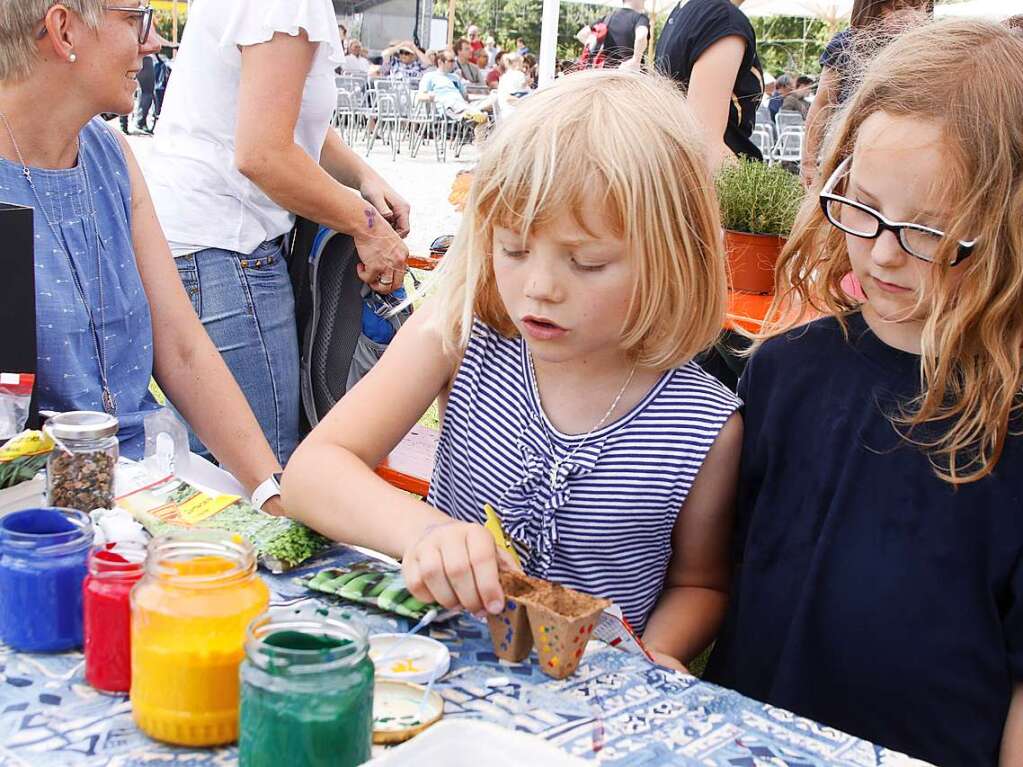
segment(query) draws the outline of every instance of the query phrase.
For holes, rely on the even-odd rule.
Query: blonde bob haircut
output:
[[[624,242],[635,277],[620,346],[642,366],[663,370],[680,365],[713,343],[720,331],[726,307],[726,277],[718,210],[697,125],[674,83],[656,75],[615,70],[590,70],[566,75],[528,98],[486,141],[471,186],[461,227],[439,271],[434,317],[448,353],[465,349],[475,317],[509,338],[518,335],[497,291],[492,260],[492,240],[495,226],[526,235],[568,215],[584,227],[576,212],[588,205],[600,205],[599,215]]]
[[[1023,41],[1004,26],[980,21],[951,20],[928,23],[898,38],[871,63],[858,90],[838,115],[827,140],[817,187],[807,198],[775,271],[779,290],[768,317],[790,318],[764,327],[761,338],[784,333],[799,323],[800,306],[838,317],[847,333],[844,315],[857,310],[859,304],[839,287],[851,268],[843,234],[826,221],[818,202],[819,187],[852,152],[863,122],[878,112],[940,125],[948,164],[941,180],[948,217],[943,228],[947,235],[918,303],[918,316],[925,317],[921,343],[921,394],[890,416],[903,437],[927,452],[938,477],[955,485],[978,481],[995,469],[1012,424],[1018,427],[1023,379],[1023,122]],[[977,240],[972,255],[953,269],[949,265],[958,241]]]
[[[104,0],[63,0],[59,2],[52,0],[0,0],[0,82],[22,80],[30,74],[37,57],[37,35],[39,25],[53,6],[60,5],[79,15],[90,29],[98,29],[102,19]]]

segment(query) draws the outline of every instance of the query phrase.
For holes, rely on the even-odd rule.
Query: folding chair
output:
[[[772,161],[776,163],[793,163],[798,167],[801,161],[805,130],[801,127],[790,127],[781,133],[772,153]]]
[[[804,128],[805,122],[801,113],[791,110],[782,110],[778,112],[775,120],[779,134],[783,133],[789,128]]]
[[[386,135],[386,140],[390,142],[392,161],[396,160],[400,140],[401,118],[397,98],[393,93],[379,92],[375,96],[375,109],[373,113],[373,126],[368,136],[366,154],[369,157],[376,139],[382,132]]]
[[[436,158],[440,162],[446,162],[447,156],[447,145],[446,141],[447,127],[447,118],[444,110],[437,108],[435,102],[431,100],[418,100],[414,105],[407,122],[409,133],[409,151],[412,158],[416,157],[421,146],[428,136],[433,138]]]
[[[346,144],[351,145],[352,135],[355,128],[356,118],[355,104],[352,94],[346,90],[339,90],[337,96],[337,102],[333,120],[333,124],[340,134]]]
[[[751,140],[759,149],[763,158],[764,162],[770,163],[772,158],[774,142],[770,129],[765,125],[757,124],[754,129],[751,135]]]

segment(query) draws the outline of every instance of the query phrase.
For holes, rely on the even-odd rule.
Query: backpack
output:
[[[358,256],[353,238],[300,218],[297,222],[289,258],[289,271],[294,291],[300,350],[301,427],[304,434],[314,427],[343,395],[363,377],[382,355],[395,332],[411,316],[412,308],[407,306],[395,315],[392,310],[404,299],[404,290],[388,296],[375,293],[357,275]]]
[[[593,37],[588,45],[584,46],[584,49],[578,60],[578,68],[604,68],[606,60],[606,47],[607,34],[610,22],[619,9],[614,9],[610,14],[600,21],[590,26],[594,33]]]
[[[594,35],[590,42],[584,46],[583,50],[578,60],[578,68],[603,68],[606,58],[606,53],[604,50],[608,26],[606,22],[601,21],[591,25],[591,29]]]

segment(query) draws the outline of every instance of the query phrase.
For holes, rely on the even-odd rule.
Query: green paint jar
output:
[[[372,746],[374,667],[368,656],[368,638],[364,625],[348,612],[309,608],[274,608],[256,618],[247,629],[246,658],[241,667],[239,762],[242,767],[279,767],[284,764],[305,767],[353,767],[370,760]]]

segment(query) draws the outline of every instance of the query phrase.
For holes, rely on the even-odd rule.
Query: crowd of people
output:
[[[410,40],[394,41],[380,53],[379,63],[372,63],[360,41],[353,39],[348,41],[347,54],[337,71],[342,74],[403,79],[418,86],[428,73],[438,71],[449,77],[464,97],[466,88],[481,93],[498,90],[502,79],[509,71],[517,73],[509,78],[503,90],[510,94],[535,88],[537,83],[537,59],[523,44],[513,51],[505,51],[496,44],[493,35],[482,41],[477,27],[469,26],[464,37],[456,39],[451,47],[423,50]],[[449,70],[445,66],[447,59],[454,64]]]
[[[134,110],[129,114],[119,116],[121,129],[127,136],[131,134],[129,124],[134,117],[134,127],[137,132],[152,135],[154,127],[160,116],[173,64],[173,47],[169,46],[143,57],[142,66],[136,77],[138,85]]]
[[[807,110],[806,200],[775,270],[777,292],[735,392],[694,361],[717,340],[727,317],[728,283],[713,176],[721,164],[761,156],[750,136],[765,90],[753,29],[736,0],[690,0],[673,9],[657,42],[650,75],[643,67],[644,14],[632,4],[580,32],[594,64],[520,98],[534,84],[525,44],[503,54],[475,31],[433,56],[402,40],[387,49],[378,74],[409,78],[450,103],[503,67],[495,88],[519,99],[483,144],[463,221],[432,288],[376,365],[308,435],[299,426],[299,346],[287,240],[299,217],[352,237],[363,282],[381,295],[400,290],[408,265],[409,204],[332,130],[336,71],[364,57],[357,40],[344,41],[329,0],[222,0],[194,4],[156,129],[151,175],[144,177],[127,141],[97,116],[130,112],[144,59],[162,48],[147,4],[107,7],[102,0],[0,0],[0,200],[34,208],[38,404],[45,410],[99,410],[118,417],[123,455],[141,456],[144,417],[158,408],[152,378],[192,429],[196,450],[208,450],[270,513],[288,515],[333,538],[400,557],[410,592],[424,601],[498,614],[504,606],[499,571],[517,566],[485,529],[485,504],[496,510],[528,573],[615,600],[659,664],[679,671],[714,643],[707,678],[751,696],[922,759],[945,764],[1023,765],[1023,515],[1023,38],[1005,25],[971,20],[931,21],[925,0],[856,0],[851,31],[828,46],[816,97]],[[428,498],[418,499],[389,485],[373,471],[436,400],[442,406],[442,432]],[[791,78],[774,89],[779,111],[796,108],[808,83]],[[851,273],[861,288],[855,297],[842,288]]]

